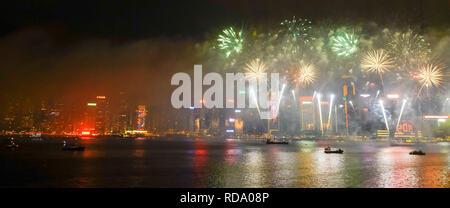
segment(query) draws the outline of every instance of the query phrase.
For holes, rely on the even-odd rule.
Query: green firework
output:
[[[217,39],[218,43],[218,48],[224,52],[226,57],[229,57],[232,53],[238,54],[242,52],[244,38],[243,40],[242,30],[240,31],[236,31],[233,27],[229,27],[229,28],[224,29]]]
[[[333,52],[342,57],[347,57],[351,55],[356,52],[358,48],[357,47],[359,42],[357,37],[355,35],[346,33],[342,33],[338,34],[334,35],[336,36],[331,37],[331,42],[332,46],[331,48]]]

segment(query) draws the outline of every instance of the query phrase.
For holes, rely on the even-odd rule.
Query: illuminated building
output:
[[[110,134],[111,128],[111,121],[110,117],[109,100],[105,97],[107,96],[97,96],[96,99],[96,105],[95,126],[95,133],[101,135]]]
[[[146,119],[147,113],[146,106],[144,105],[140,105],[138,106],[137,115],[137,129],[140,130],[145,130]]]
[[[84,120],[78,131],[79,134],[83,133],[84,134],[88,134],[85,132],[91,132],[97,135],[104,135],[111,134],[111,119],[110,106],[109,101],[106,96],[96,96],[96,102],[87,102],[85,107]]]
[[[321,108],[323,119],[322,117],[322,122],[321,124],[325,134],[332,131],[332,126],[334,122],[328,120],[330,112],[330,106],[329,108],[330,102],[328,101],[321,101],[320,103],[321,107],[320,110]],[[327,100],[329,99],[325,97],[322,99],[327,99]],[[316,104],[319,105],[319,103]],[[320,119],[319,122],[320,124]],[[319,109],[318,107],[317,109]]]
[[[237,119],[236,118],[234,127],[235,129],[235,133],[243,133],[243,127],[244,123],[242,119]]]
[[[86,108],[84,114],[84,118],[82,123],[80,127],[80,132],[77,133],[81,134],[83,132],[85,135],[88,130],[90,132],[95,130],[96,122],[97,107],[96,103],[90,102],[86,104]]]
[[[115,119],[115,125],[116,129],[115,132],[118,133],[123,134],[125,131],[132,130],[132,115],[133,111],[129,106],[128,102],[129,98],[125,92],[120,92],[119,95],[119,112],[116,118]]]
[[[401,138],[416,137],[416,128],[414,124],[411,120],[407,119],[402,119],[399,123],[399,124],[395,130],[395,138]]]
[[[50,109],[48,113],[49,129],[49,133],[57,134],[61,134],[64,132],[65,126],[65,121],[66,123],[64,109],[64,104],[60,103],[53,105]]]
[[[3,125],[5,130],[10,131],[10,132],[15,130],[18,126],[17,118],[18,114],[18,102],[12,101],[14,100],[9,100],[7,106],[7,111],[4,113],[2,121],[3,121]]]
[[[38,131],[40,131],[48,133],[49,125],[48,116],[48,112],[47,105],[43,102],[42,102],[39,109],[38,110],[36,118],[37,123],[36,126]]]
[[[357,90],[356,90],[358,82],[356,85],[351,76],[343,76],[342,83],[342,99],[337,99],[336,105],[338,102],[343,105],[343,118],[345,125],[345,131],[347,135],[351,133],[352,131],[352,127],[351,123],[353,118],[359,114],[357,114],[357,110],[354,105],[354,104],[357,100],[356,94]],[[356,119],[355,122],[357,122]]]
[[[315,126],[315,109],[314,105],[313,98],[312,96],[301,96],[300,99],[300,118],[301,130],[314,130]]]
[[[4,112],[0,112],[1,114],[1,124],[2,130],[11,131],[9,132],[27,131],[31,130],[34,126],[33,117],[32,105],[28,99],[20,98],[8,100],[6,104],[6,108]]]
[[[449,118],[450,120],[450,115],[440,114],[433,114],[429,115],[422,115],[421,120],[421,131],[419,131],[417,132],[417,136],[422,136],[421,133],[424,136],[433,136],[433,129],[437,127],[440,127],[442,123],[446,122]]]

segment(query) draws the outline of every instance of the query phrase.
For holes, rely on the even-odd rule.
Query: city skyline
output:
[[[8,1],[0,2],[0,96],[0,188],[20,199],[4,198],[14,203],[25,201],[46,203],[61,199],[60,207],[70,202],[117,202],[125,197],[117,190],[107,193],[105,199],[94,191],[87,191],[87,198],[64,188],[165,188],[146,195],[144,189],[133,190],[131,198],[124,202],[128,206],[134,203],[157,204],[172,207],[282,207],[286,203],[302,205],[305,200],[317,204],[328,198],[332,207],[347,202],[342,200],[354,195],[352,189],[330,191],[329,197],[319,189],[310,190],[305,188],[450,188],[450,0],[192,0],[188,1],[166,0],[112,1],[28,0]],[[372,200],[389,198],[407,202],[413,192],[406,190],[406,199],[395,192],[386,196],[358,190],[357,192]],[[62,196],[46,192],[23,194],[17,188],[55,188]],[[280,191],[271,188],[289,188]],[[220,188],[210,190],[196,188]]]

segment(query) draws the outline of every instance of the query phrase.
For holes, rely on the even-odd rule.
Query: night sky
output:
[[[167,104],[170,99],[170,76],[175,72],[191,70],[194,63],[198,63],[201,59],[195,55],[195,45],[217,34],[220,29],[228,25],[246,26],[251,25],[268,28],[279,23],[283,19],[295,16],[307,18],[315,22],[328,21],[349,24],[354,23],[375,22],[381,25],[414,25],[423,30],[432,28],[444,32],[447,36],[450,20],[450,0],[430,0],[426,1],[408,0],[347,0],[273,1],[262,0],[242,2],[238,0],[196,1],[69,1],[36,0],[38,1],[2,1],[0,16],[1,27],[0,32],[1,79],[0,88],[2,101],[9,99],[13,96],[26,96],[34,98],[46,98],[72,100],[78,100],[101,94],[110,94],[120,91],[126,91],[138,102],[149,102],[153,105]]]
[[[151,37],[189,37],[202,38],[205,32],[214,31],[218,26],[233,24],[276,24],[286,17],[295,16],[306,17],[315,21],[330,19],[334,21],[375,21],[381,24],[391,24],[396,21],[405,24],[419,24],[423,27],[433,26],[440,27],[448,26],[450,21],[450,1],[444,0],[314,0],[270,1],[266,0],[248,1],[233,0],[201,1],[175,1],[171,0],[155,1],[67,1],[38,0],[34,1],[3,1],[2,5],[1,20],[2,26],[1,33],[2,37],[21,28],[32,26],[52,26],[67,31],[66,38],[106,38],[116,40],[133,40]]]

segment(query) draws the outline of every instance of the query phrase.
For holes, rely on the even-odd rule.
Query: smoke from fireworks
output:
[[[324,131],[323,130],[323,122],[322,115],[321,104],[322,106],[321,102],[322,104],[321,99],[321,95],[319,92],[317,95],[317,100],[319,111],[320,127],[322,135],[323,135]]]
[[[249,79],[261,80],[265,74],[267,69],[265,64],[258,59],[255,59],[248,63],[244,69],[246,72],[246,78]]]
[[[277,117],[279,113],[280,104],[285,90],[286,84],[283,84],[282,88],[280,92],[279,97],[274,106],[273,104],[271,107],[272,118],[276,120]]]
[[[357,51],[357,47],[359,42],[357,37],[353,34],[343,33],[341,33],[331,37],[331,41],[332,47],[331,46],[332,51],[338,55],[339,56],[347,57],[351,55]]]
[[[318,75],[316,67],[314,65],[305,63],[301,63],[296,66],[296,68],[290,73],[290,78],[294,83],[303,87],[307,86],[314,83],[316,80]]]
[[[389,132],[390,131],[389,128],[388,120],[386,114],[385,107],[384,109],[383,101],[381,100],[379,100],[379,103],[381,107],[383,116],[384,118],[385,123],[387,131]]]
[[[376,50],[370,51],[363,57],[361,67],[369,72],[375,73],[379,74],[380,78],[383,84],[382,74],[390,70],[394,65],[393,59],[391,59],[387,53],[383,50],[382,49],[380,50]]]
[[[230,27],[223,30],[222,34],[219,35],[218,42],[218,47],[223,51],[224,51],[226,57],[228,57],[232,54],[234,53],[238,54],[242,51],[243,47],[243,38],[242,31],[237,32],[233,27]]]
[[[329,112],[327,126],[327,130],[328,132],[331,126],[331,119],[332,111],[333,103],[334,95],[333,93],[330,97]]]

